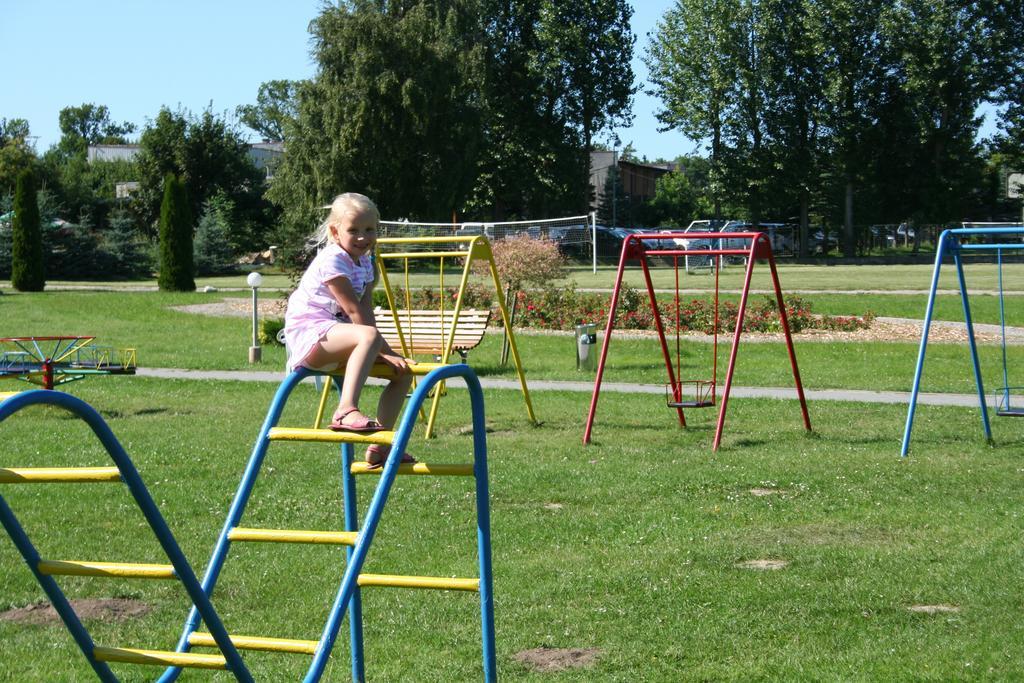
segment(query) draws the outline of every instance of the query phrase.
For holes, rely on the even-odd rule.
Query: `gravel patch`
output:
[[[810,342],[819,343],[918,342],[922,333],[923,321],[895,318],[876,318],[869,328],[855,331],[805,330],[794,335],[800,343]],[[221,301],[174,307],[177,311],[212,316],[250,317],[252,313],[251,300],[246,298],[223,298]],[[962,344],[967,342],[966,326],[961,323],[933,321],[929,334],[929,343]],[[975,325],[975,337],[978,344],[1001,344],[1001,333],[997,325]],[[260,317],[284,317],[286,300],[281,298],[259,300]],[[744,333],[742,340],[749,342],[782,342],[785,338],[783,334]],[[550,335],[563,336],[574,335],[572,331],[539,330],[518,328],[515,334],[524,336],[537,335]],[[1007,328],[1007,344],[1024,345],[1024,328]],[[654,332],[631,330],[615,330],[615,338],[641,338],[655,336]],[[685,333],[682,337],[694,341],[712,342],[713,336],[697,333]],[[488,333],[501,333],[500,327],[488,329]],[[719,334],[720,341],[729,338],[732,334]]]

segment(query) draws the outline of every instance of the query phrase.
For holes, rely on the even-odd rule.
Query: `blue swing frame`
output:
[[[1024,251],[1024,225],[1002,227],[949,229],[942,232],[939,238],[913,383],[901,449],[901,457],[907,457],[920,386],[920,382],[941,268],[946,254],[951,255],[956,268],[979,403],[979,407],[986,440],[991,443],[992,436],[969,301],[963,269],[962,252],[997,251],[1000,268],[1000,316],[1005,338],[1005,318],[1003,314],[1001,266],[1003,251]],[[961,238],[972,236],[999,237],[995,242],[974,244],[962,242]],[[1022,239],[1018,242],[1007,242],[1005,237],[1015,235]],[[1006,373],[1005,350],[1004,346],[1004,386]],[[1005,385],[1003,390],[1010,391]]]

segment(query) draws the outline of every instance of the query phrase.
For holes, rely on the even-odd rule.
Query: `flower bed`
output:
[[[585,323],[603,324],[607,319],[610,297],[607,293],[581,292],[570,287],[522,291],[517,293],[515,327],[551,330],[571,330],[575,325]],[[797,296],[784,297],[791,332],[806,330],[853,331],[869,328],[875,318],[871,312],[861,316],[814,315],[810,303]],[[621,291],[616,319],[616,329],[655,331],[654,317],[647,297],[636,289],[626,288]],[[695,298],[678,301],[678,329],[683,332],[691,331],[711,334],[715,332],[714,307],[712,300]],[[749,300],[743,328],[745,332],[774,333],[782,331],[774,297],[760,296]],[[493,308],[492,323],[501,326],[501,319],[494,298],[494,292],[482,286],[470,285],[464,295],[464,308]],[[409,302],[411,308],[435,309],[440,307],[441,297],[437,289],[425,288],[411,291]],[[734,331],[738,312],[738,303],[731,301],[722,301],[719,306],[718,333]],[[675,331],[677,325],[676,301],[671,297],[659,297],[658,303],[664,327]],[[447,307],[453,307],[458,288],[446,288],[443,296]],[[395,296],[399,306],[406,307],[405,292],[396,287]],[[384,304],[382,290],[375,292],[375,303]]]

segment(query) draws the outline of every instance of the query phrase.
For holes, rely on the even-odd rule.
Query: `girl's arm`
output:
[[[326,282],[325,284],[338,304],[340,309],[344,313],[356,324],[373,325],[374,321],[371,309],[369,322],[366,322],[364,307],[361,298],[357,296],[348,278],[342,276],[338,276]]]
[[[364,319],[370,321],[362,324],[366,324],[376,326],[375,314],[372,301],[373,287],[372,285],[366,288],[360,301],[360,306],[362,310],[362,315]],[[404,359],[402,355],[393,350],[385,338],[380,355],[385,358],[385,362],[389,362],[386,357],[402,360],[404,365]],[[377,284],[375,279],[374,284]]]
[[[375,317],[372,304],[372,287],[367,287],[360,298],[356,294],[349,280],[344,277],[337,277],[325,283],[344,313],[356,324],[375,326]],[[406,372],[408,367],[406,360],[392,349],[385,339],[380,354],[381,360],[400,373]]]

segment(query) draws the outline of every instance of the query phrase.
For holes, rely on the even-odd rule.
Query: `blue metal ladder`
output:
[[[192,569],[169,529],[131,460],[101,416],[85,402],[71,395],[51,390],[34,390],[13,394],[0,394],[0,423],[24,408],[40,404],[55,405],[70,411],[89,425],[113,460],[115,466],[95,467],[0,468],[0,484],[93,483],[124,483],[155,534],[171,564],[154,564],[45,559],[41,556],[4,498],[0,495],[0,521],[100,680],[114,682],[118,681],[107,662],[230,670],[238,681],[253,681],[251,676]],[[95,643],[54,577],[63,575],[180,580],[193,603],[193,607],[209,627],[212,646],[218,647],[222,655],[208,655],[183,652],[100,646]]]
[[[250,542],[332,544],[346,546],[346,569],[318,641],[231,635],[236,648],[310,655],[314,657],[303,681],[318,681],[323,674],[347,609],[349,614],[353,680],[365,681],[360,587],[385,586],[479,592],[480,597],[484,678],[487,682],[496,681],[487,457],[483,392],[475,373],[465,364],[448,365],[420,364],[409,367],[415,374],[426,375],[412,394],[396,430],[367,433],[334,432],[327,429],[278,427],[278,423],[291,392],[304,378],[319,374],[302,368],[286,376],[274,397],[241,480],[202,581],[202,591],[211,596],[233,543]],[[479,578],[460,578],[374,575],[361,572],[396,475],[470,476],[475,477]],[[341,444],[345,529],[341,531],[248,528],[240,525],[270,443],[277,441]],[[423,402],[435,385],[455,377],[462,377],[469,390],[472,413],[474,460],[473,464],[400,464],[400,454],[405,452]],[[213,645],[213,634],[196,630],[205,618],[196,605],[187,617],[177,650],[184,653],[193,647]],[[355,475],[377,475],[381,476],[361,528],[357,515]],[[383,468],[372,469],[353,458],[355,444],[391,445],[391,454]],[[182,672],[180,667],[170,666],[159,680],[171,682]],[[379,377],[391,372],[378,364],[372,374]]]

